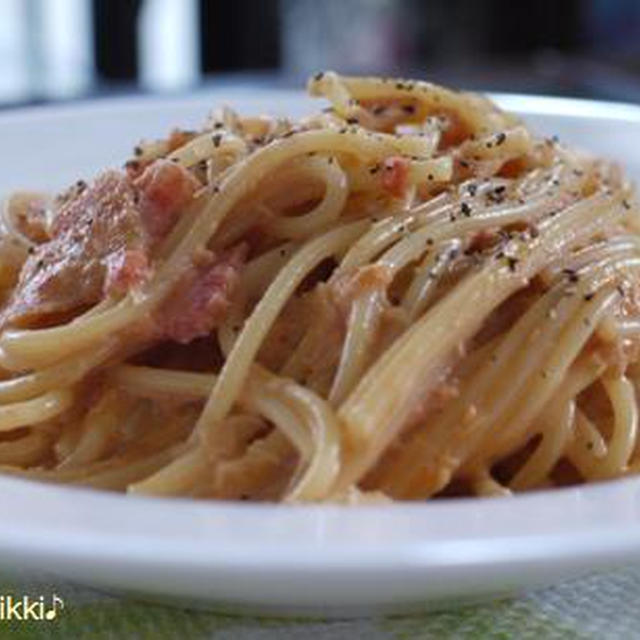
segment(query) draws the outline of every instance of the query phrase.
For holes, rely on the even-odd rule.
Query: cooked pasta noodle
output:
[[[5,472],[37,479],[145,494],[228,500],[379,502],[459,495],[502,496],[515,492],[619,477],[640,470],[637,397],[640,375],[640,210],[631,185],[615,165],[529,131],[521,121],[480,96],[413,80],[345,77],[328,71],[309,80],[310,94],[328,99],[330,107],[299,121],[239,115],[227,108],[212,115],[200,131],[175,130],[164,140],[141,143],[123,169],[104,173],[89,184],[80,181],[54,200],[29,192],[14,194],[5,203],[0,244],[1,325],[0,330],[0,464]]]

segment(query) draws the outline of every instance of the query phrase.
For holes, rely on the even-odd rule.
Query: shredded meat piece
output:
[[[134,183],[141,193],[140,212],[145,229],[153,242],[163,238],[169,232],[176,222],[179,216],[181,207],[191,199],[195,191],[199,187],[199,183],[179,165],[162,159],[150,165]]]
[[[199,255],[197,261],[180,279],[173,292],[161,306],[155,317],[155,330],[157,339],[167,339],[186,344],[197,338],[209,334],[224,318],[229,307],[231,298],[238,282],[240,269],[245,259],[247,251],[246,245],[242,244],[218,256],[210,253],[207,259]]]
[[[409,163],[407,159],[399,156],[394,156],[389,158],[385,161],[382,176],[382,183],[384,188],[392,195],[396,197],[402,197],[405,193],[407,186]]]
[[[120,171],[108,171],[99,176],[92,185],[85,188],[63,203],[52,224],[50,240],[36,247],[23,266],[15,289],[0,319],[3,325],[26,326],[41,326],[55,319],[86,309],[100,301],[105,292],[128,289],[140,283],[148,274],[149,253],[152,247],[174,224],[183,206],[192,198],[197,182],[185,170],[167,161],[158,161],[149,167],[137,182]]]
[[[149,266],[147,254],[141,249],[123,249],[111,254],[105,260],[107,271],[104,288],[104,293],[108,295],[113,294],[124,293],[140,282],[145,280],[149,272],[150,266]]]

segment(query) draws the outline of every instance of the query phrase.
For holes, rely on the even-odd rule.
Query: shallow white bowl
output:
[[[511,593],[603,568],[640,561],[640,478],[573,489],[545,491],[509,499],[468,499],[375,507],[304,506],[296,507],[211,503],[123,496],[0,477],[0,564],[6,567],[47,571],[84,584],[179,604],[187,603],[230,611],[330,615],[410,611]],[[0,194],[19,188],[56,189],[110,165],[119,165],[139,138],[158,136],[175,126],[198,125],[212,106],[226,102],[247,113],[266,112],[301,115],[315,107],[299,94],[236,89],[179,99],[119,99],[71,106],[27,109],[0,114],[0,134],[4,155]],[[505,107],[521,113],[536,129],[620,161],[632,177],[640,178],[640,107],[578,100],[501,95],[496,98]]]

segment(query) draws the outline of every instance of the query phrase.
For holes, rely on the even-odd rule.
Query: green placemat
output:
[[[536,639],[573,638],[577,639],[640,638],[640,569],[628,569],[581,579],[511,600],[454,610],[413,616],[334,621],[265,619],[249,617],[235,617],[141,603],[128,599],[114,597],[46,579],[42,576],[0,575],[0,618],[7,616],[9,605],[14,604],[13,613],[22,609],[14,603],[26,595],[31,598],[27,603],[36,603],[31,610],[37,615],[51,609],[51,597],[55,593],[64,603],[49,620],[0,620],[0,638],[123,639],[218,639],[251,640],[320,638],[324,640],[351,639],[357,640],[452,639]],[[43,594],[42,609],[37,608]]]

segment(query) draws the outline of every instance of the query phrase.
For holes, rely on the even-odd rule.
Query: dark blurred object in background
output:
[[[121,1],[105,0],[93,0],[93,18],[92,29],[94,45],[95,65],[101,79],[105,81],[121,81],[126,80],[135,81],[138,74],[138,61],[136,28],[141,0],[125,0]]]
[[[179,92],[215,83],[241,82],[275,86],[298,86],[308,74],[327,68],[356,73],[383,73],[422,77],[466,88],[574,95],[640,102],[640,0],[621,0],[271,0],[0,0],[0,104],[6,105],[135,91]]]
[[[218,1],[201,0],[200,6],[201,69],[205,74],[217,71],[235,71],[265,69],[277,69],[280,65],[280,24],[279,3],[274,1],[248,0]]]

